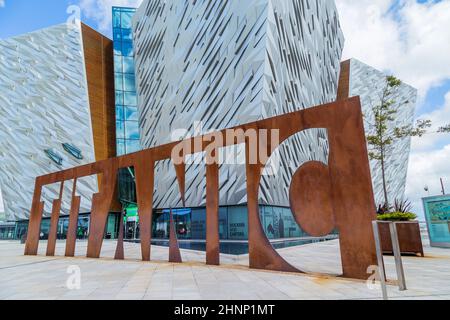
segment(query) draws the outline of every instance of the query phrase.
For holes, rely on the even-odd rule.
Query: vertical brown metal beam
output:
[[[219,227],[219,168],[217,163],[214,164],[210,164],[206,166],[206,188],[207,192],[206,199],[206,240],[206,263],[209,265],[220,265],[220,250]]]
[[[137,158],[135,166],[137,196],[139,217],[141,247],[142,261],[150,261],[151,257],[151,239],[152,223],[153,203],[154,181],[154,170],[155,162],[151,156],[148,157],[146,153],[142,153]]]
[[[81,202],[81,197],[76,195],[76,191],[77,179],[74,179],[73,185],[71,206],[69,219],[69,223],[67,235],[65,255],[67,257],[74,257],[75,254],[76,240],[78,224],[79,211]]]
[[[24,255],[37,255],[39,243],[40,235],[40,230],[42,217],[44,206],[44,202],[41,202],[42,185],[36,179],[31,211],[30,214],[30,220],[28,229]]]
[[[274,249],[264,232],[260,219],[259,214],[258,197],[262,166],[259,164],[249,164],[249,144],[247,141],[246,146],[247,162],[246,166],[247,178],[247,190],[248,212],[249,263],[251,268],[276,271],[295,272],[300,272],[298,270],[283,259]]]
[[[332,120],[328,127],[330,150],[329,164],[331,176],[336,225],[339,230],[340,236],[341,257],[344,276],[350,278],[367,279],[367,267],[377,264],[374,238],[372,230],[372,221],[376,220],[376,214],[368,155],[362,113],[359,98],[344,100],[338,107],[330,108],[327,117]]]
[[[185,183],[186,167],[185,163],[181,163],[183,164],[175,165],[175,169],[178,182],[179,186],[179,189],[181,197],[183,207],[186,207],[185,194]]]
[[[182,259],[179,247],[176,231],[173,216],[173,212],[171,208],[170,210],[170,226],[169,253],[169,262],[174,263],[182,263]]]
[[[347,60],[340,63],[340,73],[338,87],[337,97],[337,101],[342,100],[349,98],[350,92],[350,78],[351,64],[351,60]]]
[[[102,180],[100,193],[94,194],[92,202],[90,226],[87,253],[87,257],[92,258],[99,258],[101,253],[102,246],[104,238],[107,221],[116,186],[118,166],[117,161],[109,161],[103,166],[101,172]]]
[[[51,222],[48,240],[46,256],[54,256],[56,244],[58,228],[60,214],[62,202],[62,198],[64,186],[64,182],[61,182],[59,196],[59,198],[53,201],[53,204],[51,218]]]
[[[116,250],[115,255],[115,260],[124,260],[124,225],[123,223],[124,219],[124,215],[122,211],[119,216],[120,221],[119,222],[119,232],[118,237]]]

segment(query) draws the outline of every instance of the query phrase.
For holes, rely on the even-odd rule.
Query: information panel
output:
[[[450,247],[450,194],[445,196],[440,196],[424,198],[423,200],[425,217],[426,217],[431,246],[438,247]]]

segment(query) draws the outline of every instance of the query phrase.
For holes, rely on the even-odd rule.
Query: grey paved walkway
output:
[[[115,248],[115,241],[106,241],[101,259],[87,259],[82,257],[86,250],[86,242],[77,242],[77,258],[63,258],[64,242],[59,242],[57,246],[57,257],[50,258],[43,255],[47,243],[41,241],[39,257],[27,257],[22,255],[24,246],[16,242],[0,241],[0,299],[179,299],[184,300],[207,299],[227,300],[233,299],[378,299],[382,296],[380,290],[369,289],[365,282],[332,277],[259,271],[248,269],[248,256],[232,256],[222,255],[223,266],[217,267],[205,266],[204,253],[182,250],[182,255],[186,263],[178,265],[167,263],[168,249],[152,246],[152,258],[154,262],[146,263],[139,261],[139,245],[127,243],[125,249],[128,261],[112,261]],[[399,292],[397,287],[389,285],[389,296],[393,299],[450,299],[450,250],[425,247],[426,258],[405,257],[404,261],[407,283],[409,290],[405,292]],[[292,264],[307,271],[334,274],[339,274],[340,268],[339,245],[337,240],[328,242],[278,250]],[[71,274],[67,273],[69,266],[76,266],[81,271],[81,288],[77,290],[69,290],[66,283]],[[385,257],[389,279],[395,279],[395,269],[392,257]]]

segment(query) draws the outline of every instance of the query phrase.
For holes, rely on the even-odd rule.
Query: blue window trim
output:
[[[56,164],[60,166],[63,164],[63,158],[55,151],[51,149],[46,149],[44,151],[48,157],[50,159]]]
[[[64,149],[64,150],[77,159],[81,160],[85,159],[84,158],[82,154],[82,151],[73,145],[68,143],[63,143],[62,145]]]

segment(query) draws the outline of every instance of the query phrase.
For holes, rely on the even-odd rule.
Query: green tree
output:
[[[438,133],[450,133],[450,124],[447,125],[442,127],[441,126],[438,130]]]
[[[400,109],[409,103],[409,100],[398,102],[395,98],[402,83],[400,80],[393,76],[387,76],[379,102],[372,107],[373,117],[369,125],[372,129],[373,134],[367,136],[367,140],[369,145],[369,159],[379,161],[381,168],[382,181],[384,197],[384,206],[390,208],[390,202],[388,196],[388,188],[386,176],[387,164],[386,160],[390,151],[390,147],[396,140],[408,137],[422,137],[432,125],[430,120],[418,120],[416,124],[393,128],[393,124]]]

